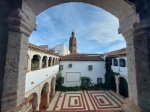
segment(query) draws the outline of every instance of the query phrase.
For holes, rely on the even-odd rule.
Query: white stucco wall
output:
[[[124,75],[127,76],[128,74],[127,67],[121,67],[115,66],[111,66],[111,67],[113,71],[113,72],[118,73],[118,71],[120,75]]]
[[[118,60],[118,66],[113,66],[113,61],[112,59],[112,63],[111,70],[112,68],[113,72],[118,73],[121,75],[129,76],[128,75],[127,62],[127,57],[116,57],[118,58],[114,58]],[[126,66],[124,67],[120,67],[119,64],[119,59],[125,59],[126,63]]]
[[[81,83],[80,79],[79,81],[66,81],[68,80],[66,76],[67,76],[68,73],[72,73],[72,78],[71,76],[67,77],[72,79],[69,79],[72,80],[74,79],[75,80],[79,79],[79,74],[81,74],[80,76],[90,77],[91,78],[93,83],[96,84],[97,84],[97,78],[102,78],[104,84],[104,78],[106,70],[105,69],[105,61],[60,61],[60,65],[63,65],[63,70],[60,71],[62,75],[63,78],[64,76],[64,81],[63,85],[66,86],[79,86]],[[93,68],[90,72],[88,69],[88,65],[92,65],[93,67]],[[69,64],[72,64],[72,68],[69,68]],[[75,74],[76,73],[78,74]]]
[[[38,55],[42,58],[45,56],[49,58],[50,57],[54,58],[58,58],[59,60],[59,57],[53,54],[41,52],[42,51],[37,51],[32,49],[28,49],[28,56],[31,58],[33,58],[34,55]]]
[[[55,66],[50,67],[34,71],[31,71],[27,73],[26,74],[25,89],[25,93],[26,93],[34,88],[38,85],[42,83],[44,81],[53,76],[53,75],[58,73],[59,69],[59,65],[55,65]],[[32,85],[31,82],[34,82]]]
[[[56,45],[55,48],[55,53],[59,53],[59,54],[64,56],[68,54],[70,54],[70,52],[68,48],[66,48],[68,47],[63,44],[58,44],[60,45]]]

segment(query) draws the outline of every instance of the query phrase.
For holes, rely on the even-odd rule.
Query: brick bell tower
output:
[[[76,42],[75,33],[73,32],[72,31],[71,36],[69,42],[69,47],[70,53],[76,53]]]

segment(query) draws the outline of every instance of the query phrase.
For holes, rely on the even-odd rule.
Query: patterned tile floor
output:
[[[70,111],[83,111],[100,112],[121,112],[121,108],[120,106],[124,101],[125,100],[121,97],[115,94],[114,92],[110,91],[79,91],[77,92],[57,92],[50,105],[47,111],[59,112]]]

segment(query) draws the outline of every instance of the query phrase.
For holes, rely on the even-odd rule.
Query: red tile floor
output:
[[[83,91],[73,92],[69,91],[71,92],[56,92],[55,96],[52,100],[47,111],[59,112],[70,111],[75,112],[79,111],[86,112],[84,111],[91,112],[121,112],[121,105],[124,101],[125,100],[121,97],[115,94],[114,92],[110,91]]]

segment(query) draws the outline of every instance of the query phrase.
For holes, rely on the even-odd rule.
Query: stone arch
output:
[[[41,100],[39,110],[46,110],[47,106],[47,100],[50,100],[48,99],[47,99],[47,95],[50,95],[48,94],[50,90],[49,91],[50,86],[49,88],[49,84],[50,83],[46,82],[40,87],[42,87],[41,90]]]
[[[42,84],[41,87],[40,93],[42,93],[42,89],[44,88],[45,90],[43,91],[47,92],[51,90],[49,89],[50,87],[49,82],[46,82]]]
[[[127,80],[123,77],[119,77],[119,92],[122,96],[126,97],[130,96],[128,94],[128,84]]]
[[[45,68],[46,66],[48,56],[47,58],[47,56],[43,56],[42,61],[42,68]]]
[[[34,0],[30,1],[31,0],[27,0],[28,5],[32,8],[33,12],[37,15],[39,14],[50,7],[52,7],[60,4],[72,2],[78,2],[87,3],[95,6],[100,7],[109,12],[115,16],[119,18],[121,14],[120,13],[122,12],[118,12],[118,10],[123,8],[127,11],[127,9],[131,8],[131,5],[126,2],[123,0],[118,1],[116,0],[107,1],[103,0],[95,1],[97,0],[89,1],[91,0],[86,1],[88,0],[61,0],[53,2],[51,1],[47,1],[49,0],[42,2]],[[119,5],[123,7],[121,8],[120,7],[115,5],[116,4],[120,4]],[[34,5],[35,1],[37,3],[37,7],[35,6]],[[39,7],[42,6],[44,7]],[[109,4],[109,8],[108,6]]]
[[[38,70],[40,66],[40,62],[41,56],[37,54],[33,55],[33,57],[31,61],[31,70]]]
[[[149,103],[150,103],[147,99],[147,97],[150,97],[150,90],[144,88],[143,84],[148,86],[149,84],[148,80],[150,79],[149,74],[149,57],[150,49],[146,47],[149,45],[149,33],[147,29],[150,29],[149,18],[150,18],[149,14],[150,4],[149,0],[99,0],[100,1],[94,0],[56,0],[58,1],[48,0],[41,1],[33,0],[20,0],[16,5],[16,1],[12,0],[11,2],[4,0],[0,3],[1,6],[7,8],[1,8],[1,17],[0,22],[3,23],[1,27],[0,31],[5,33],[0,34],[0,36],[6,38],[1,46],[2,46],[0,50],[5,53],[0,55],[4,58],[1,64],[2,70],[1,75],[2,73],[2,78],[0,78],[0,82],[3,82],[3,86],[0,90],[1,91],[0,96],[1,101],[4,106],[0,105],[1,110],[5,111],[15,108],[23,103],[15,99],[20,99],[23,101],[24,92],[18,95],[18,91],[24,91],[24,86],[18,88],[19,77],[25,79],[24,75],[20,74],[20,72],[25,73],[25,70],[20,71],[20,69],[16,67],[12,75],[12,72],[7,73],[6,71],[11,71],[10,67],[9,60],[4,60],[11,57],[12,55],[11,59],[16,61],[11,62],[19,66],[20,63],[22,63],[26,66],[26,62],[27,57],[25,53],[27,45],[28,40],[24,38],[28,38],[32,31],[32,30],[36,28],[35,19],[35,15],[33,14],[38,14],[44,10],[48,8],[62,3],[71,2],[83,2],[91,4],[100,7],[114,15],[119,18],[120,27],[118,31],[124,35],[128,45],[127,49],[128,55],[129,53],[128,59],[133,62],[133,70],[129,71],[130,87],[130,100],[137,106],[143,110],[150,110]],[[13,87],[12,93],[16,93],[16,97],[8,103],[16,102],[14,103],[18,105],[14,105],[9,108],[6,106],[8,102],[3,98],[2,94],[7,92],[7,90],[12,87]],[[16,80],[15,84],[13,79],[12,81],[7,77],[14,75],[15,73]],[[139,57],[142,57],[143,64],[137,64],[140,63]],[[13,56],[14,52],[23,54],[21,55],[17,55]],[[10,85],[6,84],[5,78],[9,80],[9,84]],[[8,100],[10,94],[6,94],[7,100]],[[144,70],[144,77],[140,75]],[[132,66],[129,63],[128,66],[130,69]],[[15,60],[17,58],[23,60]],[[129,103],[130,107],[134,107]],[[143,104],[144,101],[148,102]],[[140,7],[142,3],[143,7]],[[22,80],[22,84],[25,82]],[[136,90],[132,90],[133,87]],[[134,3],[136,6],[134,8]],[[139,35],[139,30],[141,31]],[[141,39],[140,37],[144,37]],[[128,2],[130,1],[133,3]],[[11,47],[16,46],[18,47]]]
[[[52,57],[49,57],[48,62],[48,67],[52,66]]]
[[[137,22],[139,22],[139,16],[136,12],[135,8],[133,4],[132,5],[128,2],[124,0],[110,0],[112,1],[104,0],[98,0],[100,1],[92,0],[93,1],[87,0],[89,1],[85,0],[61,0],[57,1],[53,2],[55,1],[50,1],[46,0],[41,2],[42,1],[31,0],[33,1],[29,0],[28,0],[26,1],[28,5],[32,8],[33,12],[37,15],[49,8],[55,6],[65,3],[75,2],[79,2],[84,3],[91,4],[91,5],[99,7],[105,10],[113,15],[119,19],[120,27],[118,31],[120,32],[118,33],[123,33],[129,30],[128,28],[133,29],[133,24]],[[127,17],[128,17],[128,19],[124,19]],[[36,2],[36,6],[34,5]],[[123,27],[126,26],[128,27]],[[119,5],[116,5],[117,4]],[[129,24],[126,24],[127,23]]]
[[[51,81],[50,82],[50,90],[51,88],[50,96],[53,97],[55,93],[55,89],[56,77],[52,77]]]
[[[37,109],[39,102],[40,99],[39,98],[38,93],[34,92],[32,93],[27,97],[28,101],[32,104],[32,108],[33,110],[37,110]]]

